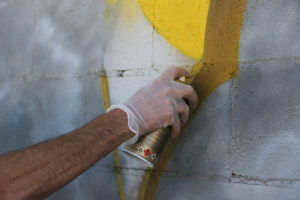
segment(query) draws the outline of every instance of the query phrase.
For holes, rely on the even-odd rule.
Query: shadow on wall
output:
[[[293,60],[272,61],[266,60],[256,62],[249,65],[246,63],[240,65],[242,72],[233,85],[236,89],[233,100],[233,141],[231,145],[232,151],[235,155],[232,159],[230,164],[237,174],[244,174],[266,180],[270,178],[277,179],[283,178],[292,180],[299,176],[299,156],[296,156],[300,150],[299,143],[300,139],[299,134],[300,126],[299,122],[294,119],[299,119],[299,101],[300,97],[299,84],[300,71],[296,68]]]

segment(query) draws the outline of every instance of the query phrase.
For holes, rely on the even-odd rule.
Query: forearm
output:
[[[45,142],[34,146],[27,149],[4,155],[0,157],[0,200],[2,192],[3,199],[41,199],[52,193],[73,179],[125,141],[134,135],[129,129],[127,125],[127,116],[122,110],[114,110],[97,118],[86,125],[70,133],[56,139]]]

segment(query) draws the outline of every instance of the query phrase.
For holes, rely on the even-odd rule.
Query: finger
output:
[[[183,76],[187,78],[190,78],[191,77],[191,73],[190,72],[189,73],[187,69],[183,68],[176,67],[172,67],[168,69],[162,74],[162,76],[163,78],[172,79],[174,80],[179,78]]]
[[[177,108],[179,115],[181,123],[181,128],[185,125],[188,120],[189,116],[189,112],[190,108],[189,107],[185,102],[184,100],[180,99],[180,101],[176,103],[176,104],[178,108]]]
[[[182,98],[186,100],[191,109],[195,109],[197,107],[198,101],[198,96],[196,92],[192,86],[179,83],[176,82],[175,85],[176,90],[178,95]]]
[[[181,126],[180,118],[179,117],[178,113],[175,113],[173,117],[173,122],[171,126],[171,137],[175,138],[176,137],[180,134]]]

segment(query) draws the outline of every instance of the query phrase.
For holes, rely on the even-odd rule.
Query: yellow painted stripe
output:
[[[119,189],[120,197],[121,200],[124,200],[124,193],[122,184],[121,173],[121,166],[118,150],[116,149],[114,150],[115,162],[117,170],[117,180]]]
[[[199,102],[201,102],[217,87],[229,79],[234,77],[238,72],[238,59],[240,34],[243,18],[246,0],[211,0],[207,21],[202,23],[207,23],[205,37],[203,56],[200,62],[194,66],[192,70],[193,76],[191,83],[199,95]],[[141,200],[151,200],[153,199],[161,178],[168,165],[170,159],[182,135],[175,139],[170,139],[163,150],[157,163],[154,170],[146,172],[139,196]]]
[[[105,106],[105,109],[108,109],[110,107],[109,96],[109,92],[108,79],[106,75],[104,74],[102,75],[101,76],[101,85],[103,98]]]
[[[120,199],[123,200],[124,200],[124,195],[122,183],[121,174],[121,164],[119,156],[118,149],[115,149],[114,152],[115,162],[117,171],[117,181],[120,195]],[[104,74],[102,75],[101,76],[101,82],[102,94],[106,110],[107,109],[108,109],[110,105],[109,98],[109,94],[108,79],[106,75]]]
[[[139,3],[145,15],[152,24],[157,32],[158,32],[167,40],[180,51],[186,55],[196,60],[200,60],[203,56],[204,42],[206,28],[206,24],[209,8],[210,0],[142,0],[138,0]]]
[[[148,169],[145,173],[142,184],[140,190],[138,198],[138,200],[143,200],[145,199],[145,195],[147,187],[150,177],[152,169]]]

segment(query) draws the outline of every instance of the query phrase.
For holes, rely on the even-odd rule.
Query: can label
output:
[[[127,146],[125,148],[133,153],[138,155],[142,157],[152,163],[153,162],[156,160],[157,156],[156,157],[157,153],[157,152],[154,151],[150,148],[141,144],[137,143],[135,143],[135,144]]]
[[[147,160],[149,162],[153,165],[154,165],[156,160],[158,159],[159,155],[161,152],[169,137],[169,128],[165,129],[160,129],[150,134],[141,137],[135,144],[129,145],[124,148],[126,151],[123,152],[129,151],[134,154],[137,155],[138,158]]]

